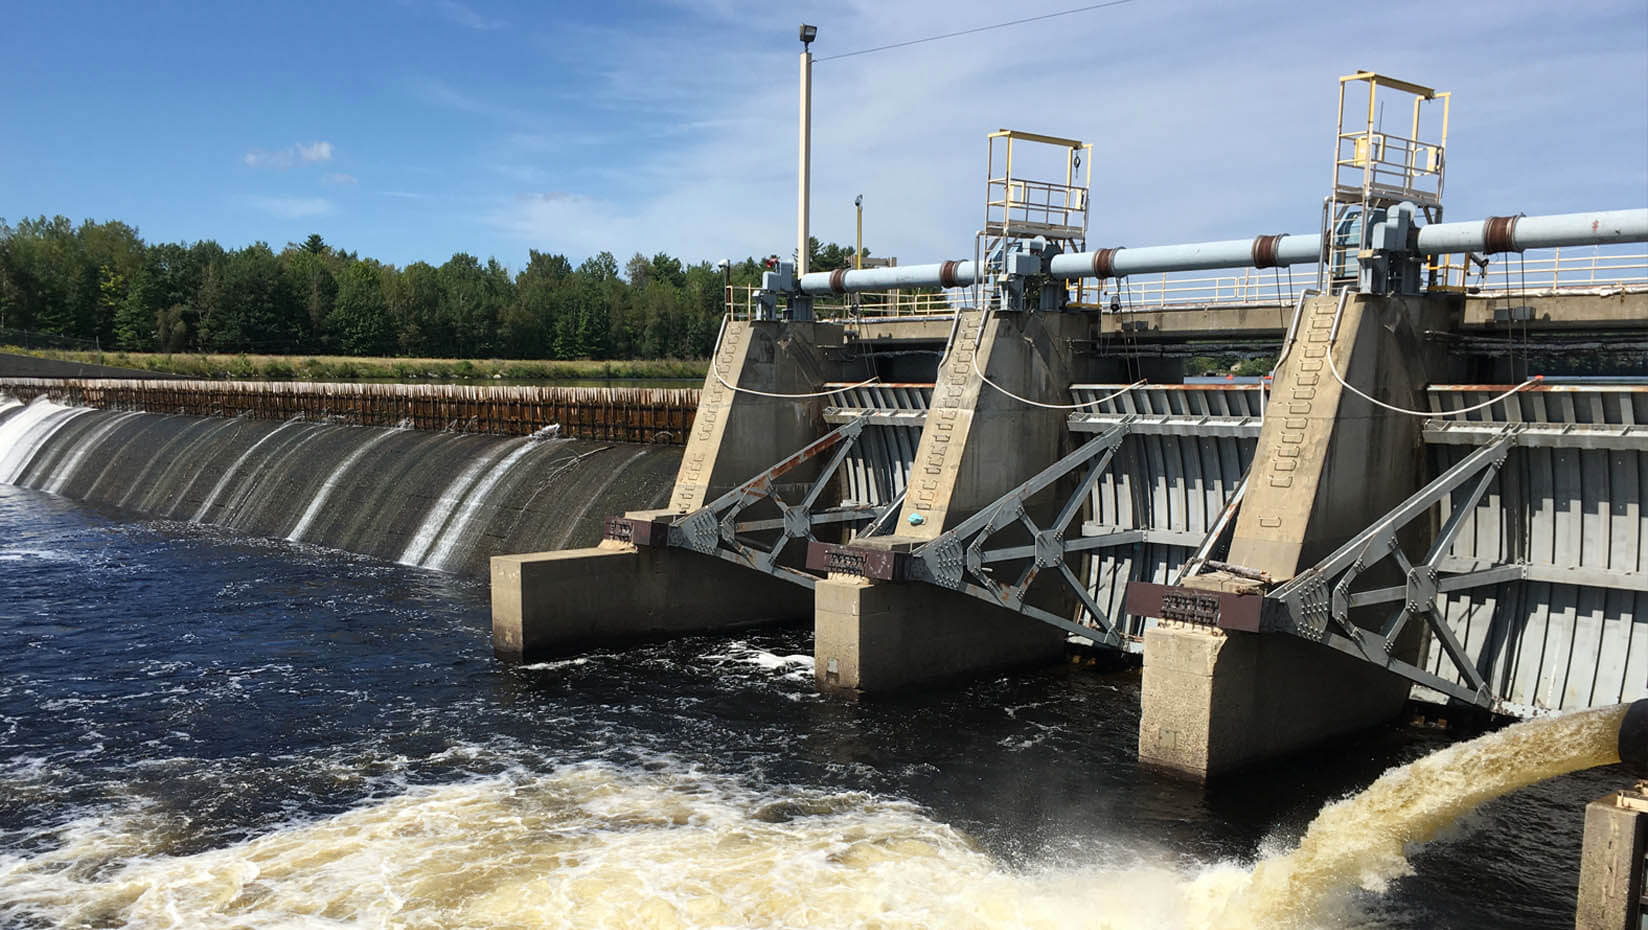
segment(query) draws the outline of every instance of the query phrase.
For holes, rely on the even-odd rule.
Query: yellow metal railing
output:
[[[1340,78],[1332,184],[1322,212],[1323,260],[1316,283],[1322,288],[1356,279],[1357,256],[1367,245],[1374,212],[1404,201],[1418,205],[1426,223],[1441,221],[1451,94],[1364,70]],[[1386,104],[1393,104],[1407,115],[1399,132],[1388,132],[1383,129]],[[1439,119],[1426,128],[1426,114],[1439,114]],[[1354,96],[1364,90],[1365,109]]]
[[[1092,145],[1075,140],[1014,130],[999,130],[987,136],[987,179],[985,228],[993,239],[1041,235],[1072,243],[1085,241],[1088,216]],[[1063,181],[1025,178],[1025,153],[1020,150],[1015,164],[1015,148],[1031,143],[1031,161],[1042,161],[1041,169],[1053,166],[1064,175]]]

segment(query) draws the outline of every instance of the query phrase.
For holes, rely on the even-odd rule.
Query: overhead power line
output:
[[[834,55],[816,58],[817,63],[931,42],[1060,17],[1131,3],[1134,0],[1108,0],[1110,1],[1071,9],[953,32]]]

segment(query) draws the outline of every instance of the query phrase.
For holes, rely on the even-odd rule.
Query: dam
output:
[[[1305,918],[1327,925],[1568,924],[1580,840],[1570,814],[1618,781],[1616,743],[1622,703],[1642,696],[1642,344],[1645,287],[1622,252],[1550,258],[1548,279],[1485,282],[1437,248],[1490,257],[1642,241],[1637,210],[1444,223],[1400,203],[1325,215],[1322,234],[1124,250],[1058,239],[1078,224],[1005,219],[971,261],[811,275],[779,264],[765,288],[730,297],[713,364],[690,417],[625,420],[639,435],[594,437],[518,412],[404,414],[386,400],[298,390],[17,380],[0,405],[0,559],[20,659],[0,698],[18,803],[4,809],[3,917],[157,925],[375,915],[403,925],[798,925],[820,917],[894,926],[1264,926]],[[1414,700],[1529,721],[1465,745],[1379,728]],[[1185,378],[1186,358],[1276,356],[1269,378]],[[1143,675],[1084,673],[1058,664],[1070,647],[1143,658]],[[1412,851],[1484,801],[1483,819],[1460,847]],[[1595,817],[1644,834],[1628,797]],[[1284,286],[1275,269],[1314,263],[1319,286]],[[1032,182],[1006,177],[999,197],[1010,214]],[[1640,838],[1603,871],[1641,870]],[[1253,263],[1214,283],[1173,276]],[[974,733],[962,750],[935,735]],[[1530,809],[1546,842],[1528,844]],[[108,760],[140,760],[135,779]]]
[[[495,557],[491,571],[495,651],[508,661],[534,661],[628,640],[777,618],[812,620],[816,685],[853,698],[1057,658],[1071,641],[1144,659],[1139,760],[1195,778],[1217,777],[1395,717],[1412,697],[1496,717],[1531,717],[1647,696],[1648,512],[1641,504],[1648,458],[1648,278],[1642,258],[1619,247],[1648,240],[1648,209],[1443,221],[1447,93],[1366,71],[1344,77],[1333,177],[1316,233],[1136,248],[1090,247],[1084,142],[1032,133],[992,132],[985,219],[969,260],[816,273],[780,260],[752,292],[732,298],[668,505],[615,513],[598,547]],[[1202,353],[1273,357],[1266,378],[1187,383],[1182,363]],[[1377,127],[1373,101],[1392,99],[1414,119],[1401,133]],[[1037,149],[1058,177],[1013,173]],[[1183,275],[1226,270],[1225,284]]]

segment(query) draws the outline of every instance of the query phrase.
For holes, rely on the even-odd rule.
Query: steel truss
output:
[[[1065,555],[1135,541],[1110,534],[1065,538],[1094,485],[1111,464],[1116,451],[1132,428],[1133,415],[1128,415],[955,527],[908,552],[907,577],[955,590],[1034,618],[1106,646],[1133,651],[1141,649],[1139,642],[1126,636],[1115,621],[1095,602],[1091,593],[1066,562]],[[1029,588],[1043,569],[1054,568],[1081,604],[1076,618],[1067,617],[1026,602]],[[1086,469],[1047,527],[1039,526],[1025,508],[1030,499],[1074,471]],[[985,546],[1000,532],[1016,525],[1030,535],[1031,543],[991,549]],[[995,569],[1011,562],[1024,562],[1014,579],[1005,583],[994,576]]]
[[[1267,594],[1266,599],[1282,609],[1266,611],[1262,629],[1286,632],[1319,643],[1380,666],[1451,697],[1496,712],[1527,716],[1532,708],[1510,706],[1495,693],[1438,610],[1437,597],[1448,592],[1525,578],[1526,567],[1518,564],[1493,565],[1462,572],[1451,572],[1446,556],[1458,534],[1504,464],[1522,427],[1513,425],[1501,428],[1496,439],[1484,444],[1322,560]],[[1402,632],[1415,616],[1426,624],[1468,687],[1452,682],[1393,655]],[[1464,498],[1453,502],[1448,517],[1418,562],[1407,555],[1399,537],[1411,524],[1428,517],[1433,506],[1463,489]],[[1402,574],[1403,584],[1353,592],[1356,579],[1388,558]],[[1363,628],[1350,620],[1351,610],[1388,604],[1400,605],[1377,630]]]
[[[862,437],[870,420],[855,416],[802,449],[691,513],[663,518],[649,525],[644,521],[616,518],[608,522],[607,537],[645,545],[661,544],[714,556],[812,589],[817,577],[780,562],[789,544],[797,540],[816,541],[814,527],[846,523],[869,523],[866,533],[885,524],[887,517],[902,504],[902,495],[883,505],[814,508],[825,489],[833,483],[840,468]],[[777,479],[807,463],[819,460],[828,453],[828,457],[797,503],[787,502],[778,489]],[[745,520],[746,511],[767,501],[777,509],[777,516]]]

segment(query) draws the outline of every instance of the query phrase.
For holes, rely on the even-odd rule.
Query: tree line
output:
[[[264,242],[229,250],[214,241],[145,244],[136,229],[120,221],[73,223],[64,216],[40,217],[9,225],[0,218],[0,327],[92,340],[107,348],[134,351],[542,359],[702,358],[710,354],[723,311],[723,284],[758,284],[763,262],[748,257],[724,272],[707,261],[691,265],[662,252],[649,258],[637,253],[623,266],[606,250],[575,265],[565,256],[531,250],[525,267],[514,273],[497,261],[459,252],[438,267],[421,261],[399,267],[332,246],[317,233],[277,251]],[[811,270],[831,270],[852,264],[853,248],[812,241]]]

